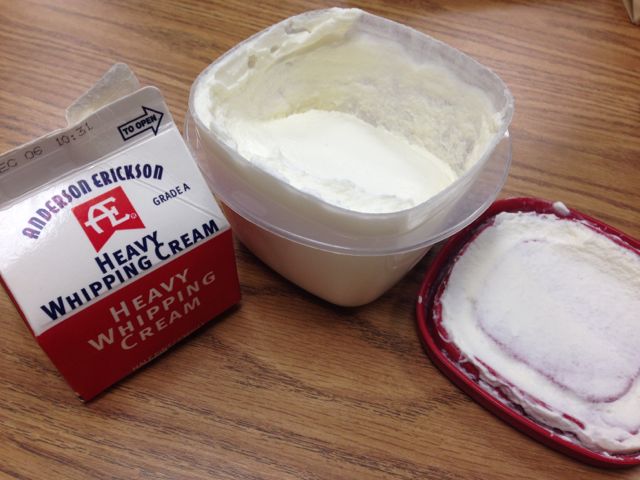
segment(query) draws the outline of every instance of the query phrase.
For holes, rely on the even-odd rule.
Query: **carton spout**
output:
[[[123,63],[116,63],[88,90],[66,109],[65,116],[69,126],[80,122],[102,107],[138,90],[140,88],[140,84],[137,78],[129,66]]]

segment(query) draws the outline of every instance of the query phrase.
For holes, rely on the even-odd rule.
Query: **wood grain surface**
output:
[[[414,302],[431,253],[393,289],[372,304],[356,309],[337,308],[315,298],[276,275],[242,246],[236,245],[243,303],[87,405],[79,402],[26,329],[4,292],[0,296],[0,478],[33,479],[420,479],[467,480],[640,478],[640,468],[614,472],[584,466],[529,439],[481,408],[444,378],[424,355],[414,327]],[[331,5],[357,6],[411,26],[463,50],[495,70],[510,87],[516,100],[516,113],[511,129],[515,159],[502,196],[524,195],[558,199],[640,238],[640,28],[631,24],[621,1],[542,0],[538,1],[460,0],[341,2],[305,1],[88,1],[0,0],[0,150],[4,151],[64,125],[63,110],[115,62],[128,62],[143,83],[160,87],[178,123],[182,125],[191,81],[214,59],[246,37],[292,14]]]

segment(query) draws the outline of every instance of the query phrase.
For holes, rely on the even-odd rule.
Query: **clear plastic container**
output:
[[[513,100],[506,86],[493,72],[459,51],[410,28],[382,18],[362,12],[353,27],[401,44],[413,55],[440,63],[469,85],[480,88],[487,94],[501,118],[500,124],[480,159],[446,189],[413,208],[390,213],[362,213],[338,207],[297,189],[242,157],[234,148],[197,116],[194,104],[196,93],[219,63],[231,56],[243,57],[256,40],[290,27],[292,19],[288,19],[257,34],[234,48],[207,68],[193,83],[185,126],[185,136],[211,188],[221,205],[237,237],[255,254],[277,272],[313,294],[338,305],[355,306],[370,302],[390,288],[420,260],[432,245],[452,235],[476,219],[496,198],[506,179],[511,160],[511,144],[508,129],[513,110]],[[314,16],[327,15],[329,11],[321,10],[294,17],[303,21]]]

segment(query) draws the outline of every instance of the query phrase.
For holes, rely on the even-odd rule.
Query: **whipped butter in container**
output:
[[[185,134],[210,185],[240,240],[276,271],[316,295],[339,305],[359,305],[373,300],[395,283],[425,254],[429,246],[467,225],[491,203],[503,184],[510,161],[510,146],[507,131],[514,105],[509,91],[495,74],[462,53],[415,30],[356,9],[331,9],[305,13],[270,27],[235,47],[205,70],[193,84]]]
[[[4,284],[34,336],[77,394],[86,401],[156,356],[239,300],[239,288],[230,228],[210,192],[175,125],[160,92],[152,86],[140,89],[134,76],[125,65],[117,65],[66,114],[70,125],[0,156],[0,205],[0,273]]]

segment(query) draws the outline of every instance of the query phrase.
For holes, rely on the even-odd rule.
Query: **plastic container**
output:
[[[338,305],[355,306],[371,302],[393,285],[424,256],[430,246],[463,228],[480,215],[493,201],[504,184],[511,160],[511,144],[507,129],[513,112],[513,100],[507,88],[493,72],[457,50],[403,25],[361,11],[352,27],[402,45],[413,56],[443,65],[468,84],[486,92],[495,109],[501,116],[501,122],[480,159],[446,189],[414,208],[390,213],[360,213],[335,206],[297,189],[242,157],[232,145],[196,115],[195,97],[222,62],[236,61],[239,66],[250,56],[251,48],[256,42],[318,17],[330,15],[331,10],[320,10],[288,19],[261,32],[241,43],[203,71],[192,86],[188,113],[185,124],[185,136],[211,188],[221,205],[237,237],[255,254],[273,269],[311,293]]]
[[[441,315],[441,305],[439,300],[456,257],[480,232],[490,222],[491,218],[502,212],[533,212],[559,215],[568,220],[578,220],[586,223],[600,233],[623,245],[640,250],[640,242],[598,220],[563,206],[560,211],[553,203],[544,200],[532,198],[513,198],[495,202],[485,213],[472,224],[447,241],[427,270],[417,301],[417,320],[418,332],[424,347],[431,360],[452,382],[482,406],[513,427],[553,449],[583,462],[600,467],[617,468],[640,465],[640,454],[622,454],[614,455],[592,450],[572,440],[557,430],[546,426],[523,414],[521,409],[506,398],[499,396],[480,379],[478,369],[470,362],[465,360],[457,346],[447,339],[440,323]]]

